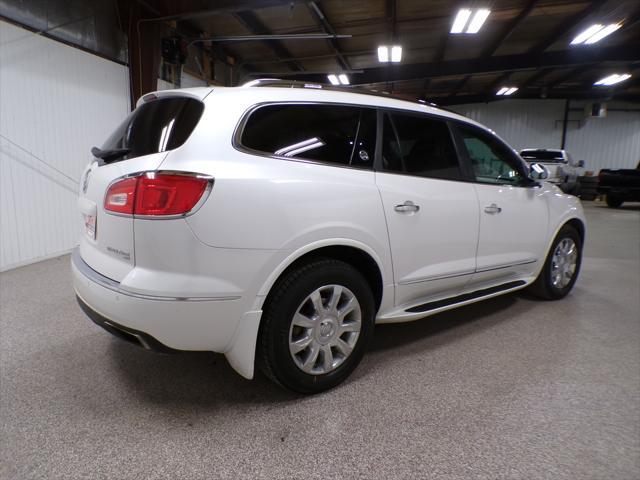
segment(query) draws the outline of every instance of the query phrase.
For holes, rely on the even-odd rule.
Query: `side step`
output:
[[[476,299],[503,291],[509,290],[526,284],[526,282],[522,280],[510,282],[500,285],[460,295],[453,297],[427,303],[409,308],[405,310],[408,313],[426,313],[432,310],[439,309],[451,305],[467,301]]]

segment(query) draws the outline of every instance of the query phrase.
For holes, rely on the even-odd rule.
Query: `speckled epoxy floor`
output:
[[[121,479],[164,478],[407,478],[640,479],[640,206],[612,210],[593,204],[588,206],[589,234],[583,271],[573,293],[561,302],[543,303],[518,294],[502,297],[405,325],[381,326],[363,363],[343,386],[320,396],[300,398],[280,390],[261,376],[250,383],[234,373],[222,356],[212,354],[156,355],[114,339],[85,318],[73,300],[67,256],[1,274],[0,279],[0,479],[108,478]]]

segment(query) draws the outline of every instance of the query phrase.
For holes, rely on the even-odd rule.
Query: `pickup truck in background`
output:
[[[579,189],[578,178],[581,174],[580,172],[586,162],[582,160],[576,162],[566,150],[560,149],[544,149],[540,148],[536,149],[521,149],[520,156],[528,163],[536,163],[544,165],[549,170],[549,175],[547,181],[555,184],[567,193],[576,195]]]
[[[599,181],[598,188],[598,193],[605,195],[605,199],[608,206],[614,208],[620,207],[625,201],[640,201],[640,161],[635,169],[601,169],[598,176]]]

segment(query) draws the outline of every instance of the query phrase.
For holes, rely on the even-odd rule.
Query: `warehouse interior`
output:
[[[348,2],[337,0],[0,0],[0,435],[0,477],[13,478],[640,478],[640,203],[630,201],[612,209],[594,187],[601,169],[638,169],[640,160],[640,4],[635,0],[368,0]],[[360,367],[344,385],[320,395],[303,397],[279,389],[260,375],[250,382],[235,374],[221,355],[205,352],[158,356],[104,334],[79,310],[71,284],[69,256],[83,230],[77,206],[81,174],[93,158],[91,148],[102,143],[145,94],[160,90],[200,87],[236,87],[264,78],[361,91],[441,107],[485,124],[515,149],[564,149],[580,164],[578,186],[570,192],[580,197],[589,223],[581,276],[573,292],[562,302],[536,302],[523,292],[498,297],[404,325],[380,325]]]

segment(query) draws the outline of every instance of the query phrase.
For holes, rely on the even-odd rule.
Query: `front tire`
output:
[[[613,208],[617,208],[621,206],[623,204],[624,200],[618,197],[607,194],[605,199],[607,206]]]
[[[346,262],[325,258],[319,258],[292,269],[276,282],[265,304],[259,335],[257,358],[259,367],[267,377],[288,389],[305,394],[316,393],[333,388],[346,379],[361,361],[374,327],[375,303],[371,288],[360,272]]]
[[[528,288],[533,295],[546,300],[557,300],[563,298],[569,293],[576,281],[580,270],[582,255],[582,240],[577,230],[570,225],[563,225],[553,242],[542,269],[538,277],[533,284]]]

